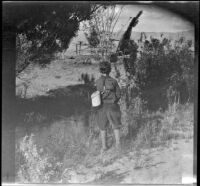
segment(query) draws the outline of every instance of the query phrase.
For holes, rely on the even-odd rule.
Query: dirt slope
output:
[[[139,153],[131,152],[124,154],[119,157],[116,155],[112,155],[114,154],[112,150],[103,155],[99,155],[99,160],[94,161],[92,166],[88,168],[81,166],[76,170],[65,170],[65,178],[61,182],[80,183],[111,184],[117,184],[121,183],[128,184],[181,184],[183,176],[192,177],[193,175],[193,140],[178,140],[170,142],[169,147],[163,147],[153,149],[141,150]]]

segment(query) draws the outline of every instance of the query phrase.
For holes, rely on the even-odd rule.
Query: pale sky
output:
[[[121,30],[122,26],[122,24],[125,24],[124,28],[127,28],[128,24],[127,25],[130,16],[131,17],[136,16],[139,11],[142,10],[143,12],[139,19],[139,23],[137,25],[133,30],[133,31],[144,32],[175,32],[189,30],[194,29],[194,27],[192,24],[181,17],[168,11],[161,9],[151,5],[125,5],[122,12],[117,25],[116,26],[115,31],[117,31]]]

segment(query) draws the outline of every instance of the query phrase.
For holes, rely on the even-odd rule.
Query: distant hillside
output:
[[[145,32],[145,34],[148,40],[150,37],[150,36],[154,38],[161,38],[161,34],[163,34],[162,38],[163,37],[165,37],[173,41],[178,39],[181,37],[185,37],[187,41],[188,40],[192,40],[192,41],[194,45],[194,30],[187,30],[189,31],[175,32]],[[76,44],[80,41],[81,41],[86,44],[87,44],[87,40],[85,36],[83,31],[79,31],[77,34],[77,37],[73,38],[69,46],[69,47],[66,52],[65,55],[76,55],[75,50],[76,52]],[[136,41],[140,40],[141,32],[134,32],[133,30],[131,37],[133,39]],[[125,31],[121,31],[114,34],[114,39],[119,40],[120,40],[124,32]],[[88,46],[82,46],[83,52],[85,48],[85,52],[87,47]]]
[[[161,38],[161,34],[163,34],[163,37],[165,37],[171,40],[176,40],[181,37],[185,37],[187,39],[185,40],[190,40],[194,41],[194,30],[187,30],[189,31],[175,32],[145,32],[145,34],[149,40],[150,36],[152,36],[154,38]],[[141,36],[141,32],[134,32],[133,30],[131,37],[133,39],[137,41],[140,37]],[[120,39],[121,38],[123,33],[119,33],[116,35],[118,35],[117,39]]]

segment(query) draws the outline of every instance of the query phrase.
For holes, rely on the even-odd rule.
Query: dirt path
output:
[[[85,168],[81,167],[77,172],[73,171],[67,173],[71,178],[70,183],[83,183],[108,184],[120,184],[118,183],[128,184],[181,184],[183,176],[192,177],[193,175],[193,140],[192,139],[188,140],[177,140],[170,143],[169,147],[165,147],[146,150],[142,150],[138,153],[130,152],[120,157],[121,158],[111,157],[113,153],[108,154],[101,157],[101,163],[94,163],[93,167],[89,168]]]
[[[158,149],[153,150],[148,153],[144,154],[143,160],[143,166],[139,168],[135,169],[131,169],[129,175],[125,176],[124,180],[120,183],[133,183],[156,184],[177,184],[182,183],[182,178],[185,176],[193,176],[193,144],[192,140],[187,141],[183,140],[178,140],[180,141],[175,141],[173,142],[171,147],[170,148]]]

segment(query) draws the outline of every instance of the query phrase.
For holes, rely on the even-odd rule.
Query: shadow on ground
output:
[[[35,125],[39,124],[39,125],[56,121],[60,119],[69,117],[75,115],[83,115],[86,117],[90,112],[91,106],[90,95],[94,90],[94,86],[85,84],[80,84],[76,85],[64,87],[48,91],[48,96],[39,96],[34,98],[26,99],[21,98],[17,98],[17,115],[18,125],[22,126],[31,125]]]

